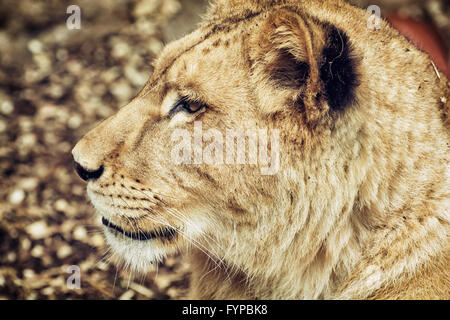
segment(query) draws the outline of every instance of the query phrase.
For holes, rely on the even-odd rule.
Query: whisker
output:
[[[170,208],[164,207],[164,211],[165,210],[177,218],[183,223],[188,224],[186,223],[190,220],[178,210],[174,208]],[[214,244],[218,246],[220,250],[223,250],[219,243],[218,244],[217,240],[213,238],[209,235],[205,233],[202,233],[203,236],[211,240]],[[146,196],[149,201],[151,201],[150,197],[144,192],[139,190],[144,196]],[[202,230],[201,229],[194,225],[193,226],[197,229],[195,230],[200,232]]]

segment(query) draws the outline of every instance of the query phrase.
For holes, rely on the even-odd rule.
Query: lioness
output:
[[[383,21],[379,30],[368,28],[369,14],[340,0],[219,0],[212,4],[201,26],[194,32],[168,45],[156,61],[154,72],[144,89],[131,102],[86,135],[72,150],[76,168],[82,178],[88,181],[87,192],[94,206],[102,216],[107,240],[116,257],[133,270],[145,271],[149,265],[181,250],[187,251],[192,270],[190,299],[450,299],[449,262],[450,179],[449,156],[449,81],[435,69],[429,58]],[[279,148],[279,169],[269,174],[261,174],[261,163],[209,163],[193,160],[192,154],[185,155],[186,162],[176,163],[172,153],[181,142],[172,135],[177,129],[192,133],[200,123],[203,131],[213,129],[223,134],[230,129],[255,129],[278,130],[279,146],[269,144],[268,153]],[[216,136],[193,142],[198,157],[199,143],[204,155]]]

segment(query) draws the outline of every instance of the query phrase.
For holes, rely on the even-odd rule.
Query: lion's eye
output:
[[[170,115],[172,115],[179,112],[185,112],[191,114],[193,114],[197,112],[203,108],[203,106],[199,104],[188,101],[186,97],[180,99],[170,111]]]

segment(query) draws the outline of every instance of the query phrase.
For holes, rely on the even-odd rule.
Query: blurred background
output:
[[[105,118],[113,114],[139,92],[152,72],[151,62],[167,43],[194,29],[206,7],[208,0],[45,0],[0,0],[0,299],[173,299],[182,298],[189,286],[189,268],[181,257],[170,257],[156,270],[141,278],[136,278],[108,264],[105,259],[105,244],[101,231],[101,223],[87,199],[84,184],[73,171],[70,151],[79,138]],[[393,12],[398,12],[434,25],[448,46],[450,42],[450,5],[448,0],[415,1],[411,0],[350,1],[364,9],[373,4],[379,5],[383,16]],[[81,29],[69,30],[65,24],[70,14],[65,12],[70,5],[78,5],[81,10]],[[72,265],[78,266],[80,271],[81,289],[71,289],[65,283],[71,275],[67,269]]]

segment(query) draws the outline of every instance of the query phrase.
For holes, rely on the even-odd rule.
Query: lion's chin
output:
[[[104,232],[107,242],[113,254],[112,259],[121,266],[134,272],[143,273],[148,272],[153,265],[160,262],[168,255],[176,252],[176,246],[173,244],[168,244],[164,243],[157,238],[144,241],[130,238],[118,232],[107,227],[104,227]]]

